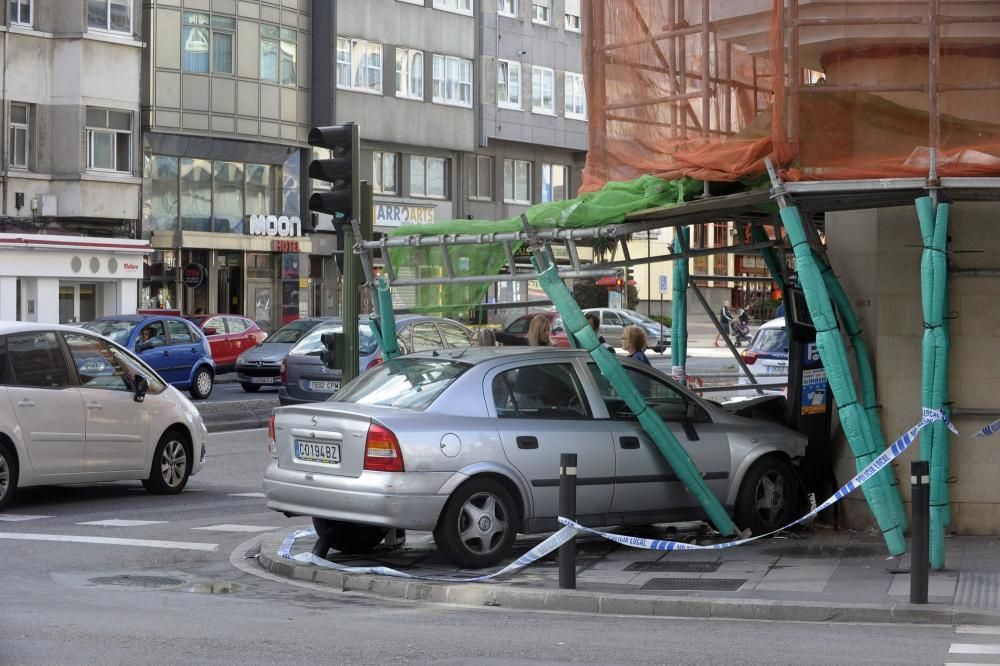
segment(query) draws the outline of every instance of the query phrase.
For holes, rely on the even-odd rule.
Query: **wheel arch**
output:
[[[753,450],[749,455],[745,456],[741,464],[734,474],[733,481],[730,485],[726,505],[735,507],[740,489],[748,472],[758,463],[769,458],[777,458],[789,465],[798,480],[798,469],[791,457],[784,451],[767,446],[762,446]]]
[[[19,454],[16,446],[12,438],[0,431],[0,446],[6,446],[13,456],[15,468],[15,475],[13,480],[16,485],[20,485],[20,479],[22,467]]]
[[[154,457],[160,441],[166,435],[172,431],[177,433],[182,439],[186,449],[189,458],[193,460],[194,452],[193,453],[194,440],[190,429],[184,424],[180,422],[174,422],[163,429],[158,437],[150,455]],[[152,467],[155,461],[151,460],[146,478],[150,477],[152,473]]]
[[[439,490],[439,494],[445,495],[449,497],[460,487],[471,480],[479,478],[489,478],[501,484],[510,492],[516,503],[519,513],[520,526],[523,526],[525,520],[532,515],[531,496],[526,484],[523,479],[517,477],[509,470],[498,464],[485,462],[467,466],[451,477]],[[446,509],[442,508],[442,513]]]

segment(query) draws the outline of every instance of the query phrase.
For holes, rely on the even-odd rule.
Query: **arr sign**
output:
[[[302,235],[301,219],[297,216],[254,215],[250,214],[248,227],[250,235],[280,237],[293,237]]]

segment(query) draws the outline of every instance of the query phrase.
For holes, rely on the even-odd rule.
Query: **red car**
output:
[[[218,373],[231,372],[235,367],[236,359],[246,350],[256,346],[266,338],[267,334],[251,319],[237,315],[221,314],[209,314],[205,315],[194,315],[184,317],[199,327],[208,340]]]
[[[553,311],[544,311],[525,314],[520,316],[511,322],[504,330],[505,333],[519,337],[526,338],[531,320],[537,315],[541,315],[549,319],[550,327],[551,325],[550,338],[551,344],[556,347],[562,347],[567,348],[571,346],[564,326],[561,318],[557,312]]]

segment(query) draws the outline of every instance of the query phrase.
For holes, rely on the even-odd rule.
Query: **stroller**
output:
[[[739,311],[737,316],[730,321],[730,326],[732,338],[735,346],[737,347],[741,346],[741,342],[745,342],[749,343],[751,339],[749,321],[749,314],[745,308]]]

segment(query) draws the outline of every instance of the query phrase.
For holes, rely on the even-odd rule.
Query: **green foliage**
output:
[[[651,319],[668,327],[672,326],[672,317],[668,315],[660,316],[656,314],[650,314],[649,316]]]
[[[596,285],[596,281],[593,279],[586,278],[575,280],[573,288],[573,295],[579,307],[582,309],[606,307],[608,303],[607,289]]]
[[[639,296],[638,289],[633,285],[628,285],[625,297],[626,304],[625,308],[635,310],[639,302]]]

